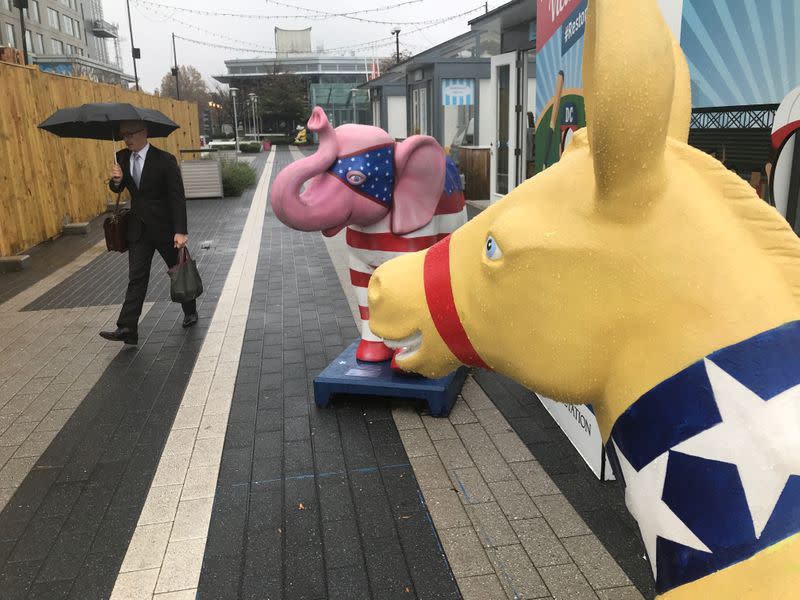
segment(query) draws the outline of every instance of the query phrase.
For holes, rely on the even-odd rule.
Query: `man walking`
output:
[[[155,251],[159,253],[168,267],[174,266],[178,259],[178,250],[188,243],[188,233],[184,191],[178,165],[174,156],[149,144],[147,128],[142,121],[127,121],[120,124],[120,134],[127,148],[116,152],[116,164],[112,167],[109,188],[116,193],[127,188],[131,196],[131,210],[128,222],[127,237],[129,244],[129,280],[125,300],[118,319],[116,331],[100,331],[101,338],[138,345],[138,325],[148,285],[152,259]],[[183,327],[187,328],[197,324],[196,302],[193,300],[182,304],[184,314]]]

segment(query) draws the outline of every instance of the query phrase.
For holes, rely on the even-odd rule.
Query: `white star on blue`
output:
[[[800,369],[796,366],[800,344],[800,321],[795,321],[709,355],[653,388],[627,409],[614,424],[608,446],[617,476],[632,487],[625,496],[643,534],[654,569],[657,592],[663,593],[742,561],[800,531],[800,413]],[[638,494],[644,494],[651,500],[638,502]],[[646,484],[660,489],[644,490]]]
[[[393,166],[394,144],[379,148],[371,148],[370,151],[343,157],[337,160],[330,172],[353,189],[387,206],[391,206],[395,175]],[[372,166],[372,162],[382,162],[390,167],[384,171],[380,171],[377,166]]]

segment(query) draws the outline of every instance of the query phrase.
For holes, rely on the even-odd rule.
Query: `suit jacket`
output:
[[[146,226],[149,238],[162,243],[170,242],[176,233],[188,234],[184,189],[180,172],[175,156],[155,147],[151,144],[147,152],[140,179],[140,185],[137,187],[130,172],[130,159],[131,153],[127,148],[117,152],[116,158],[123,171],[122,181],[117,187],[112,180],[108,183],[111,191],[118,192],[127,188],[131,196],[131,217],[128,221],[128,241],[136,241],[142,236],[142,223]]]

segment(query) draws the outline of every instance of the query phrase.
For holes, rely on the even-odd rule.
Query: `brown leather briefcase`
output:
[[[104,229],[107,251],[125,252],[128,248],[127,233],[127,228],[130,210],[126,209],[120,209],[119,205],[121,193],[118,193],[115,209],[113,214],[105,219],[104,224]]]

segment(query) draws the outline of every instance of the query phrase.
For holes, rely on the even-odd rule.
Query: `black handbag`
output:
[[[187,248],[184,247],[178,250],[178,263],[167,271],[171,281],[170,291],[171,299],[175,302],[184,303],[195,299],[203,293],[203,285],[195,260],[191,258]]]
[[[120,209],[119,205],[121,193],[118,193],[114,213],[105,219],[103,225],[107,250],[109,251],[124,252],[128,250],[127,232],[130,209]]]

